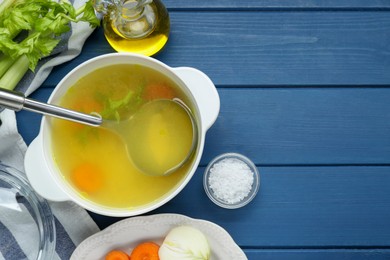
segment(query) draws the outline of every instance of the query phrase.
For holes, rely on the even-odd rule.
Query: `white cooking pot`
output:
[[[180,86],[189,99],[192,104],[193,110],[198,126],[199,131],[198,136],[198,146],[196,150],[194,161],[189,171],[176,188],[163,198],[144,207],[139,207],[135,209],[113,209],[98,205],[82,198],[64,179],[60,171],[53,160],[51,149],[51,134],[49,119],[43,116],[40,131],[37,137],[28,147],[25,159],[25,168],[27,176],[31,184],[35,191],[48,200],[57,201],[64,201],[71,200],[88,210],[102,215],[122,217],[142,214],[150,211],[164,204],[176,196],[187,184],[195,172],[200,161],[204,146],[206,132],[212,125],[215,121],[218,115],[220,107],[220,101],[218,93],[212,81],[202,72],[194,68],[184,67],[172,68],[153,58],[134,54],[116,53],[95,57],[85,62],[75,68],[63,78],[54,90],[49,99],[49,103],[56,104],[65,93],[72,86],[82,77],[97,69],[107,66],[118,64],[138,64],[152,68],[161,72],[170,78]]]

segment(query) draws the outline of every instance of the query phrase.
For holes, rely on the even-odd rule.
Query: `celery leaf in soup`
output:
[[[136,111],[143,102],[141,95],[144,87],[140,86],[134,90],[128,90],[128,92],[123,98],[119,99],[113,99],[111,98],[105,99],[103,112],[101,112],[101,116],[106,119],[109,119],[119,121],[127,118]]]
[[[142,95],[145,85],[146,84],[139,84],[136,88],[132,89],[128,89],[126,94],[121,97],[123,98],[113,98],[106,93],[98,91],[94,93],[94,99],[99,103],[103,105],[103,109],[99,112],[103,119],[119,121],[128,119],[145,101],[142,99]],[[76,134],[77,139],[82,146],[85,146],[90,138],[99,139],[99,130],[93,127],[85,126],[79,129]]]

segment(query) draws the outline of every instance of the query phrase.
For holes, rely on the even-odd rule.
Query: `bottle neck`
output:
[[[94,0],[94,7],[96,11],[104,17],[104,19],[109,19],[114,30],[120,35],[125,38],[132,39],[145,37],[153,31],[155,27],[157,19],[156,8],[152,6],[154,0]]]
[[[128,0],[123,2],[122,3],[118,8],[117,8],[120,13],[121,16],[125,19],[136,19],[140,17],[145,10],[145,7],[153,2],[152,0]]]

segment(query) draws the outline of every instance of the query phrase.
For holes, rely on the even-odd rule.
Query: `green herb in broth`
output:
[[[123,120],[128,118],[121,118],[122,111],[127,111],[123,117],[128,117],[136,111],[144,102],[141,97],[144,87],[144,85],[142,85],[133,90],[128,90],[128,92],[123,98],[119,99],[106,98],[104,101],[104,108],[102,112],[101,111],[101,116],[105,119],[114,119],[117,121]]]
[[[88,143],[89,138],[93,137],[96,139],[100,138],[99,137],[99,130],[94,127],[87,126],[83,126],[80,130],[75,133],[75,136],[78,141],[81,145],[85,147]]]

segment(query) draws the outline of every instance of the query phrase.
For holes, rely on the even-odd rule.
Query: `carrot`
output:
[[[97,101],[94,97],[86,95],[83,95],[83,93],[79,93],[81,98],[74,100],[67,105],[68,107],[72,109],[80,112],[87,113],[95,112],[99,113],[103,110],[104,106],[103,102]]]
[[[122,251],[118,250],[114,250],[110,251],[105,257],[105,260],[128,260],[130,259],[128,255]]]
[[[159,260],[158,252],[159,250],[159,245],[153,242],[145,242],[136,246],[133,250],[130,256],[130,259],[133,260]]]
[[[173,99],[175,96],[175,92],[173,88],[167,85],[163,84],[152,84],[145,87],[143,94],[143,98],[148,101],[150,101],[156,99]]]
[[[103,184],[103,180],[101,171],[94,165],[89,163],[83,163],[74,169],[71,176],[71,179],[75,186],[81,190],[83,192],[91,193],[97,191],[101,188]]]
[[[64,104],[64,107],[80,112],[88,114],[93,113],[91,112],[100,113],[103,109],[103,105],[97,101],[87,96],[83,96],[83,100],[76,100],[72,102],[74,103]],[[79,123],[75,123],[71,121],[64,121],[64,124],[67,124],[71,125],[72,129],[80,130],[81,129],[88,127],[88,126]]]

